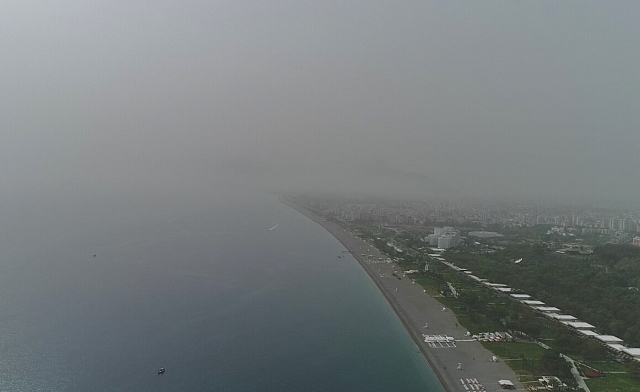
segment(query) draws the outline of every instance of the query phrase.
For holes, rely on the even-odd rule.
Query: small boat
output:
[[[158,375],[165,373],[165,368],[161,367],[158,371]]]

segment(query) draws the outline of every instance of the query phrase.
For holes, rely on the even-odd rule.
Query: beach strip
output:
[[[281,199],[281,202],[306,216],[324,228],[338,240],[351,254],[372,279],[401,321],[421,352],[429,363],[447,392],[489,391],[501,390],[497,380],[507,379],[512,381],[517,389],[525,390],[523,386],[518,380],[515,373],[502,361],[492,362],[493,354],[482,346],[479,342],[468,337],[466,329],[458,325],[455,314],[425,292],[420,285],[412,283],[410,278],[394,273],[398,268],[392,263],[382,262],[389,258],[378,251],[375,247],[360,239],[338,224],[327,221],[322,217],[289,200]]]

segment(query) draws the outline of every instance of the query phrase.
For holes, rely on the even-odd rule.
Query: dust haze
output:
[[[232,1],[146,1],[0,2],[1,85],[0,174],[5,199],[83,192],[94,195],[134,194],[152,199],[158,195],[207,195],[211,189],[225,189],[232,194],[245,189],[393,194],[426,197],[635,201],[640,190],[638,147],[640,143],[640,43],[639,2],[522,2]]]

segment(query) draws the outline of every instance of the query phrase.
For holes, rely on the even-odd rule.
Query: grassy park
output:
[[[455,313],[460,324],[473,333],[505,330],[504,326],[494,319],[490,319],[485,312],[479,312],[471,306],[466,305],[461,299],[450,296],[443,296],[442,292],[446,285],[443,279],[456,282],[456,287],[460,287],[462,291],[475,292],[486,289],[474,287],[472,282],[461,281],[458,276],[436,266],[437,273],[432,275],[417,275],[412,278],[418,284],[422,285],[427,292]],[[511,342],[482,342],[483,346],[500,358],[518,375],[522,383],[533,385],[541,375],[559,375],[568,384],[573,384],[573,379],[565,374],[566,368],[558,369],[555,374],[547,370],[554,367],[545,363],[545,349],[536,343],[521,341]],[[631,392],[640,392],[640,384],[627,374],[625,365],[614,361],[591,361],[583,363],[606,374],[603,378],[586,379],[587,385],[592,392],[626,391]],[[505,314],[505,307],[511,307],[510,315],[531,311],[507,299],[501,298],[488,290],[487,294],[477,296],[493,302],[480,304],[477,308],[494,307],[502,308],[500,313]],[[539,332],[537,337],[553,346],[558,334],[558,327],[548,320],[539,317],[532,320],[539,325]],[[570,355],[579,361],[585,360],[576,347]],[[420,267],[417,264],[406,268],[408,269]],[[565,365],[559,360],[560,366]],[[530,314],[522,316],[528,318]]]

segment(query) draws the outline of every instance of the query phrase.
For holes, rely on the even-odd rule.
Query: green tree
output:
[[[592,340],[587,340],[582,346],[581,354],[585,360],[590,361],[594,361],[601,360],[606,358],[606,350],[598,343]]]
[[[640,343],[640,329],[638,325],[634,325],[627,329],[627,330],[623,337],[623,339],[626,343],[632,347],[637,347]]]
[[[640,363],[636,361],[630,361],[627,365],[627,372],[629,376],[638,381],[640,381]]]

